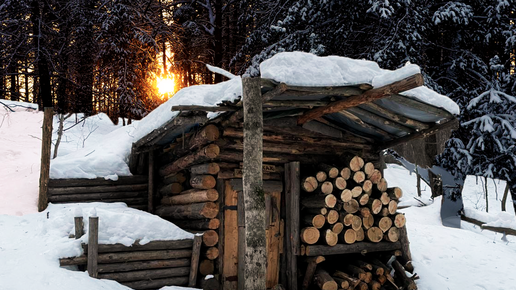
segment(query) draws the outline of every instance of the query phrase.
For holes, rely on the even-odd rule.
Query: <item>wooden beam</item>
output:
[[[229,106],[209,106],[189,105],[179,105],[177,106],[172,106],[172,111],[196,111],[217,112],[221,112],[236,111],[240,109],[241,108]]]
[[[416,139],[425,138],[436,133],[441,130],[454,129],[458,128],[459,124],[458,119],[454,118],[451,120],[449,120],[444,123],[434,125],[428,129],[417,132],[388,142],[382,144],[380,149],[389,148],[411,141]]]
[[[287,89],[287,85],[285,83],[281,83],[279,84],[271,90],[263,94],[262,98],[263,102],[266,102],[277,96],[281,94]]]
[[[388,109],[382,107],[376,104],[371,102],[371,103],[362,104],[361,107],[370,112],[377,112],[387,118],[391,119],[391,120],[400,124],[420,130],[428,129],[430,125],[406,117]]]
[[[98,222],[99,220],[97,216],[89,216],[89,229],[88,244],[87,267],[87,271],[90,277],[97,278],[98,274]]]
[[[462,214],[461,216],[461,220],[472,223],[478,226],[482,229],[488,230],[508,235],[516,236],[516,230],[510,228],[506,228],[489,226],[485,225],[485,223],[481,221],[468,217]]]
[[[286,100],[284,101],[270,101],[264,102],[263,106],[266,107],[282,107],[303,108],[308,108],[310,109],[314,107],[319,107],[328,105],[331,102],[325,101],[308,101]]]
[[[357,116],[349,111],[344,110],[337,112],[337,113],[347,118],[358,125],[373,131],[378,134],[384,136],[384,137],[390,139],[394,139],[398,137],[378,127],[371,125],[370,124],[365,122]]]
[[[439,117],[449,119],[453,117],[453,115],[444,109],[436,107],[426,103],[404,96],[398,94],[394,94],[386,98],[386,100],[392,101],[399,104],[417,109]]]
[[[244,279],[243,290],[257,290],[266,289],[266,266],[267,262],[266,237],[265,205],[262,176],[262,141],[263,127],[262,98],[260,86],[260,78],[242,78],[243,94],[244,128],[243,169],[243,192],[244,200],[246,225],[245,230],[245,240],[240,242],[245,242],[245,252],[238,254],[245,256],[245,265],[239,265],[239,267],[244,266],[244,277],[239,277],[239,279]]]
[[[424,84],[423,78],[421,74],[416,74],[394,83],[378,88],[369,90],[362,94],[352,96],[343,100],[334,102],[327,106],[314,109],[308,111],[298,118],[298,124],[302,125],[309,121],[322,116],[340,111],[379,99],[395,94],[415,88]]]
[[[356,115],[361,115],[373,120],[379,123],[388,127],[391,127],[397,130],[409,133],[415,132],[415,130],[409,127],[404,126],[397,123],[389,119],[384,117],[368,111],[360,108],[361,107],[354,107],[346,110],[347,111],[352,113]],[[381,129],[381,127],[379,127],[371,122],[366,122],[364,119],[363,121],[373,126]]]
[[[298,289],[297,255],[300,255],[300,207],[300,162],[292,162],[285,164],[285,180],[286,184],[285,191],[286,215],[287,218],[285,228],[286,241],[287,277],[287,289]]]
[[[334,246],[320,245],[310,245],[306,246],[306,256],[319,256],[347,254],[355,253],[359,253],[366,254],[364,253],[387,251],[397,250],[401,249],[401,244],[399,241],[394,243],[388,242],[381,242],[377,243],[363,242],[352,244],[338,244]]]
[[[140,184],[144,184],[148,182],[148,176],[144,175],[135,175],[131,176],[119,176],[117,181],[109,180],[104,179],[106,178],[86,179],[81,178],[77,179],[49,179],[49,188],[68,187],[74,187],[95,186],[112,185],[110,186],[123,185]]]
[[[368,84],[361,84],[353,86],[330,86],[320,87],[298,86],[286,85],[287,88],[283,94],[294,95],[317,95],[340,96],[349,96],[361,94],[367,90],[371,90],[372,86]],[[280,85],[273,80],[266,79],[262,79],[262,86],[265,87],[274,88]]]
[[[197,276],[199,264],[201,248],[202,240],[202,236],[195,235],[194,239],[193,244],[191,261],[190,266],[189,278],[188,287],[195,287],[197,283]]]
[[[39,186],[38,211],[40,212],[46,209],[48,205],[48,188],[49,178],[50,164],[51,152],[52,130],[53,107],[45,107],[44,110],[44,117],[42,129],[42,141],[40,173]]]

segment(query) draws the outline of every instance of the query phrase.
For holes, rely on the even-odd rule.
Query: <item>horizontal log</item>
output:
[[[203,252],[203,256],[210,260],[213,260],[219,257],[219,249],[216,247],[209,247]]]
[[[299,154],[299,155],[286,154],[282,154],[267,152],[263,152],[263,157],[262,161],[265,163],[278,164],[283,164],[296,161],[311,164],[322,162],[331,162],[332,159],[334,159],[334,155]],[[243,160],[243,156],[242,151],[224,149],[215,160],[227,162],[240,162]]]
[[[197,164],[202,163],[209,161],[218,156],[220,152],[220,148],[215,144],[211,144],[203,148],[190,154],[180,158],[174,161],[170,164],[163,166],[159,171],[160,176],[164,176],[181,171],[182,170]]]
[[[200,189],[211,189],[215,187],[216,183],[216,182],[215,178],[211,175],[195,175],[197,176],[193,176],[190,180],[190,184],[193,188]]]
[[[69,194],[92,193],[98,193],[121,192],[131,192],[146,191],[148,188],[148,184],[131,184],[127,185],[117,185],[95,186],[68,187],[62,187],[48,188],[48,195],[65,195]]]
[[[159,260],[151,261],[125,262],[120,263],[102,264],[98,264],[98,269],[99,273],[123,272],[132,271],[152,269],[169,268],[186,267],[190,266],[191,259],[184,259]]]
[[[192,132],[189,136],[185,136],[185,138],[180,140],[176,140],[177,144],[167,153],[162,155],[162,159],[167,160],[173,160],[188,154],[218,139],[220,135],[220,133],[216,125],[212,124],[209,124],[195,132]]]
[[[192,175],[198,175],[209,174],[214,175],[220,172],[220,166],[216,163],[206,163],[204,164],[197,165],[190,167],[190,171]]]
[[[168,217],[176,219],[194,219],[215,218],[219,211],[219,207],[215,203],[211,202],[204,203],[197,203],[186,205],[162,206],[158,206],[155,212],[156,215],[164,217]]]
[[[184,239],[182,240],[158,241],[152,241],[148,243],[141,245],[138,241],[133,244],[129,247],[122,244],[98,244],[98,252],[101,253],[126,252],[135,251],[146,251],[167,250],[190,249],[193,245],[193,239]],[[87,245],[83,244],[82,246],[85,253],[87,253]]]
[[[333,155],[337,154],[343,150],[346,150],[342,147],[335,148],[328,146],[322,146],[318,144],[309,144],[297,143],[287,144],[283,143],[263,142],[263,152],[280,153],[296,155],[309,154],[329,155]],[[224,142],[220,139],[217,143],[222,149],[243,150],[243,140],[237,139],[225,139]]]
[[[181,184],[185,182],[186,181],[186,177],[184,173],[180,172],[176,173],[174,173],[166,176],[164,177],[162,183],[166,185],[174,183],[179,183]]]
[[[120,252],[116,253],[102,253],[98,255],[98,264],[107,263],[116,263],[136,261],[157,260],[163,260],[185,258],[190,258],[192,254],[191,249],[182,249],[178,250],[171,250],[149,251]],[[60,266],[78,265],[82,265],[86,264],[87,260],[87,256],[83,255],[83,256],[68,258],[64,258],[60,259]]]
[[[48,185],[49,188],[53,188],[66,187],[64,188],[73,187],[103,186],[124,185],[142,184],[146,184],[148,181],[148,176],[144,175],[135,175],[133,176],[119,176],[117,181],[111,180],[106,180],[105,178],[85,179],[50,179]]]
[[[219,219],[215,218],[214,219],[210,219],[190,220],[171,220],[171,222],[180,227],[184,229],[201,230],[207,230],[211,229],[214,230],[219,228],[220,224],[220,223]]]
[[[239,179],[243,178],[243,174],[242,170],[238,169],[233,169],[235,170],[223,170],[218,173],[217,178],[222,179]],[[282,180],[282,175],[279,173],[270,173],[262,172],[262,179],[265,180]]]
[[[180,183],[173,183],[162,186],[158,191],[160,195],[165,196],[178,194],[182,192],[183,190],[184,189],[182,184]]]
[[[113,202],[113,200],[123,202],[124,200],[128,200],[134,198],[141,197],[145,197],[148,193],[145,191],[138,192],[122,192],[100,193],[93,193],[75,194],[57,195],[49,196],[49,202],[57,203],[74,202],[82,202],[103,201],[108,202],[108,200],[112,200],[109,202]]]
[[[126,282],[120,283],[128,287],[136,290],[145,289],[159,289],[165,286],[175,285],[176,286],[187,286],[189,279],[188,275],[183,277],[179,277],[162,279],[146,280],[142,281]]]
[[[183,205],[195,203],[210,202],[217,201],[219,196],[219,195],[216,189],[208,189],[206,190],[190,190],[186,193],[173,196],[165,197],[162,198],[161,203],[163,205]]]
[[[381,242],[377,243],[361,242],[362,243],[349,244],[351,245],[338,244],[332,247],[324,245],[310,245],[306,246],[306,256],[333,255],[345,254],[360,253],[366,253],[388,251],[396,250],[401,248],[400,242],[390,243],[392,242]]]
[[[98,279],[107,279],[114,280],[118,282],[124,282],[144,280],[152,280],[161,278],[178,277],[188,275],[190,271],[190,267],[179,267],[177,268],[153,269],[133,271],[129,272],[113,273],[102,273],[98,274]]]

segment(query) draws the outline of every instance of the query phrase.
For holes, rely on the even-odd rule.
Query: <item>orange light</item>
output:
[[[175,85],[174,78],[158,78],[157,81],[157,87],[160,94],[163,95],[169,94],[173,93],[175,89]]]

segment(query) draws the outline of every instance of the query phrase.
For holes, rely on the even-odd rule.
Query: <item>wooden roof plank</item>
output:
[[[439,117],[448,119],[453,118],[453,115],[444,109],[443,108],[439,108],[429,104],[404,96],[396,94],[387,97],[386,100],[392,101],[396,103],[416,109]]]
[[[453,119],[449,119],[444,122],[435,125],[425,130],[424,130],[390,141],[381,144],[383,148],[381,149],[387,148],[391,148],[397,145],[399,145],[416,139],[425,138],[438,132],[439,131],[447,129],[455,129],[459,127],[459,122],[457,118],[453,117]]]
[[[400,124],[420,130],[428,129],[430,125],[406,117],[388,109],[382,107],[374,103],[367,103],[361,105],[364,109],[370,112],[377,112],[385,117],[389,118],[391,120]]]
[[[346,99],[334,102],[326,106],[310,110],[306,112],[298,118],[298,124],[303,124],[318,117],[328,114],[335,113],[339,111],[366,103],[368,103],[382,98],[418,87],[424,84],[423,76],[420,74],[416,74],[409,77],[385,86],[378,88],[369,90],[359,95],[354,95]]]
[[[409,127],[406,127],[395,122],[382,116],[376,114],[360,108],[358,107],[354,107],[346,110],[356,115],[361,115],[366,116],[371,119],[385,126],[394,128],[394,129],[408,133],[413,133],[415,130]],[[376,127],[380,128],[382,128],[372,124],[370,124]]]
[[[362,120],[357,116],[350,112],[344,110],[337,113],[347,118],[351,121],[361,126],[362,127],[366,128],[388,139],[395,139],[399,137],[384,130],[373,125],[367,123]]]

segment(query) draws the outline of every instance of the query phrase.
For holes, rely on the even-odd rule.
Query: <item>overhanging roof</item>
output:
[[[330,108],[330,113],[326,113],[311,119],[336,129],[362,137],[377,145],[381,148],[385,148],[402,143],[406,140],[427,136],[445,127],[453,127],[457,125],[456,117],[444,109],[423,102],[415,98],[402,95],[397,91],[389,88],[384,95],[360,102],[363,95],[366,99],[374,90],[369,84],[341,87],[308,87],[290,86],[267,79],[262,79],[262,85],[261,89],[264,100],[264,120],[288,117],[298,117],[321,108]],[[192,106],[173,106],[172,111],[183,111],[180,115],[147,135],[134,144],[137,152],[156,145],[163,145],[169,143],[177,137],[198,125],[210,121],[206,116],[206,112],[222,112],[219,119],[242,109],[242,101],[234,103],[224,103],[214,107]],[[354,98],[359,100],[358,104],[338,111],[331,111],[333,104],[342,103]],[[418,80],[409,88],[404,86],[401,91],[422,85],[422,75],[416,75]]]

